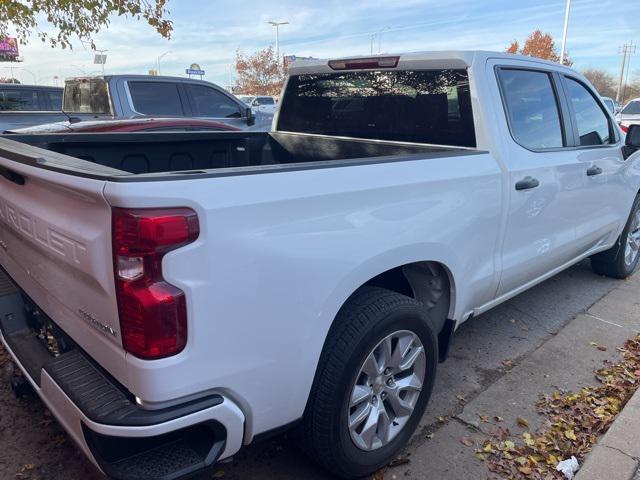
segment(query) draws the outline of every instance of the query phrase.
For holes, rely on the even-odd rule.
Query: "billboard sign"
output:
[[[4,61],[15,61],[19,55],[18,44],[17,39],[13,37],[5,37],[0,39],[0,58]]]

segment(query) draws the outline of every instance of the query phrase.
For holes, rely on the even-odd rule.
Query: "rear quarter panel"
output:
[[[481,304],[493,295],[496,285],[496,245],[500,224],[502,174],[494,158],[487,153],[454,157],[282,172],[159,182],[107,183],[104,196],[115,207],[188,206],[198,213],[201,231],[198,241],[165,256],[163,266],[166,279],[186,292],[189,318],[188,344],[183,352],[172,358],[147,362],[128,356],[127,384],[144,402],[151,403],[218,389],[238,401],[247,417],[247,437],[289,423],[302,415],[326,334],[341,305],[362,283],[391,268],[416,261],[431,260],[443,262],[454,275],[456,303],[450,314],[458,319],[469,305]]]

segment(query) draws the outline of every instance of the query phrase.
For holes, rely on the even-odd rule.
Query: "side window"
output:
[[[36,111],[40,110],[37,91],[25,89],[5,89],[2,93],[0,104],[0,110],[9,111]]]
[[[582,84],[571,78],[566,77],[566,82],[568,89],[568,94],[573,108],[581,146],[590,146],[607,144],[611,143],[610,126],[608,118],[594,97]]]
[[[261,105],[274,105],[274,99],[270,97],[258,97],[258,104]]]
[[[62,91],[50,91],[48,92],[49,102],[49,108],[53,111],[58,111],[62,110]]]
[[[147,115],[164,115],[183,116],[184,114],[177,84],[168,82],[153,82],[129,81],[128,85],[135,111]]]
[[[222,93],[213,88],[201,85],[187,84],[186,87],[191,96],[193,104],[194,116],[201,117],[224,118],[238,118],[242,116],[238,104]]]
[[[502,68],[497,71],[504,103],[512,134],[517,143],[526,148],[533,149],[541,149],[558,148],[564,146],[563,133],[557,99],[549,73],[539,71]]]

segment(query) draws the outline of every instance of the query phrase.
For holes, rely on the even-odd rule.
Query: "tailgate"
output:
[[[0,252],[0,264],[14,281],[52,320],[108,370],[114,369],[125,357],[121,346],[112,263],[111,242],[111,210],[102,193],[105,181],[99,179],[67,174],[6,159],[7,154],[0,151]]]

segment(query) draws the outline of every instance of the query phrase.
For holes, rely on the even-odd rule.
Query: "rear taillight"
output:
[[[144,359],[156,359],[177,354],[185,347],[187,339],[187,316],[184,292],[164,280],[162,273],[162,258],[166,253],[195,241],[199,234],[199,225],[196,213],[188,208],[150,209],[130,209],[114,208],[112,215],[112,241],[115,282],[119,316],[123,346],[127,352]]]
[[[628,127],[624,125],[620,125],[620,126],[622,130],[625,134],[628,133]]]
[[[373,57],[352,59],[334,60],[330,60],[327,65],[334,70],[348,70],[365,69],[388,68],[394,68],[398,66],[399,56],[393,56],[391,57]]]

